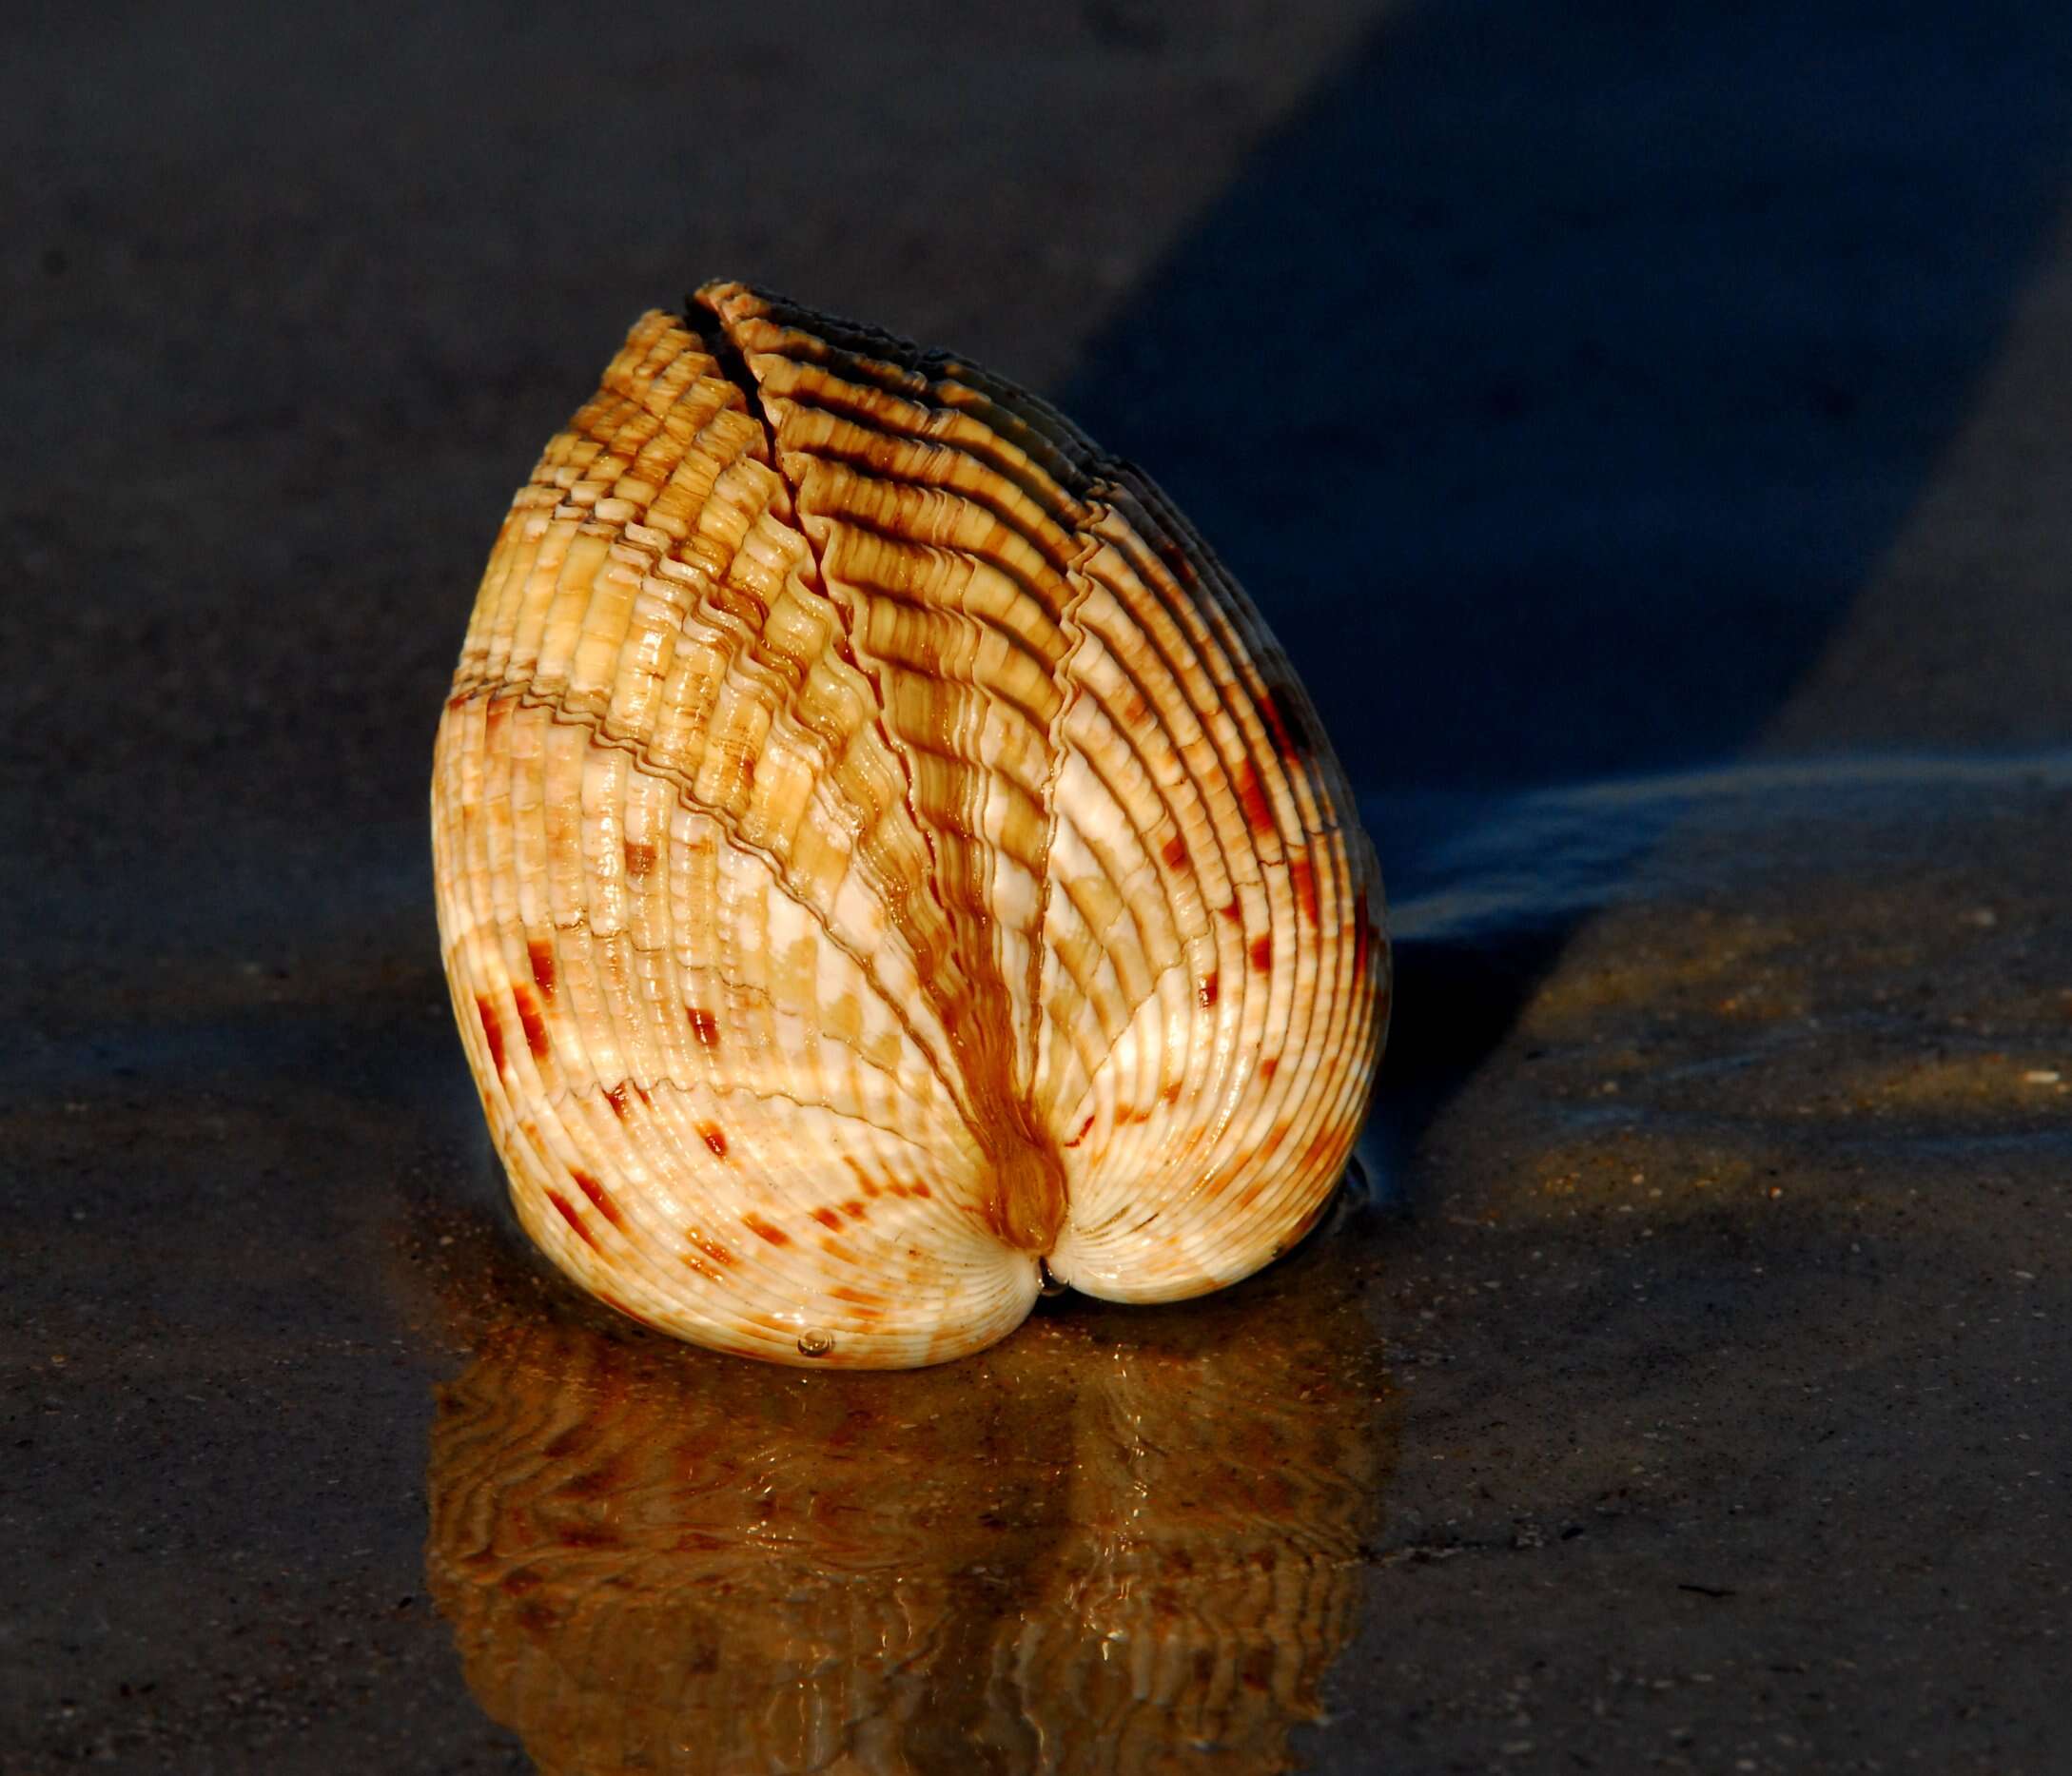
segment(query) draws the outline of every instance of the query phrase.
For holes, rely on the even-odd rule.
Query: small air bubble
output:
[[[1040,1294],[1046,1298],[1053,1298],[1067,1292],[1069,1285],[1055,1277],[1045,1259],[1039,1257]]]
[[[811,1357],[824,1356],[833,1352],[835,1341],[833,1336],[825,1330],[813,1329],[801,1333],[796,1341],[796,1347],[801,1355]]]

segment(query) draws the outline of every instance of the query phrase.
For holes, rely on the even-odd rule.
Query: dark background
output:
[[[1096,3],[1011,12],[937,5],[631,9],[34,8],[13,18],[0,66],[7,466],[0,502],[0,644],[10,664],[0,867],[0,1183],[10,1302],[0,1742],[26,1771],[104,1755],[134,1768],[521,1768],[512,1743],[474,1711],[417,1577],[428,1388],[467,1344],[426,1331],[424,1266],[400,1233],[450,1200],[487,1201],[478,1120],[440,984],[422,817],[431,734],[480,564],[506,499],[636,313],[716,274],[743,276],[973,356],[1037,387],[1162,480],[1249,585],[1302,672],[1357,784],[1399,824],[1375,838],[1406,906],[1450,886],[1439,858],[1488,798],[1783,751],[2047,749],[2072,729],[2066,585],[2063,205],[2072,166],[2072,8],[2019,3],[1252,5]],[[1601,1708],[1584,1673],[1535,1730],[1456,1699],[1551,1655],[1541,1576],[1455,1600],[1378,1591],[1314,1756],[1331,1767],[1638,1766],[1659,1754],[1737,1768],[1730,1727],[1687,1745]],[[1885,1649],[1876,1682],[1830,1676],[1775,1763],[2043,1769],[2063,1714],[2059,1589],[1993,1595],[1999,1629],[1888,1614],[1877,1553],[1835,1557],[1806,1648]],[[1475,1081],[1495,1091],[1529,996],[1586,954],[1567,906],[1485,931],[1411,927],[1380,1130],[1404,1223],[1371,1231],[1413,1279],[1452,1263],[1433,1240],[1500,1168],[1445,1138]],[[1824,895],[1869,846],[1867,886],[1964,854],[2051,874],[2058,812],[2015,807],[2001,848],[1920,837],[1961,812],[1960,794],[1866,837],[1829,822],[1724,846],[1721,891],[1832,846]],[[2063,1469],[2020,1513],[1984,1491],[1925,1581],[1951,1608],[2063,1507]],[[1638,1333],[1532,1393],[1552,1426],[1666,1382]],[[1834,1521],[1892,1520],[1977,1470],[1975,1448],[1953,1430],[1876,1459],[1894,1490]],[[1604,1607],[1629,1639],[1618,1671],[1683,1656],[1683,1596]],[[1976,962],[1983,995],[2043,1004],[2062,976],[2044,941]],[[1488,1380],[1546,1348],[1461,1324],[1448,1365]],[[1400,1478],[1388,1506],[1404,1550],[1451,1518],[1431,1483]],[[1699,1698],[1722,1724],[1790,1713],[1773,1675]],[[1718,1343],[1764,1344],[1794,1303],[1743,1299]],[[1968,1136],[2026,1141],[2044,1179],[2065,1151],[2022,1113]],[[1406,1475],[1448,1412],[1427,1398],[1395,1429]],[[2042,1184],[1999,1208],[2016,1249],[2056,1208]],[[1810,1558],[1806,1522],[1778,1522],[1771,1570]],[[1659,1521],[1727,1523],[1701,1485]],[[1487,1459],[1523,1487],[1553,1472],[1506,1447]],[[1936,1706],[1887,1727],[1894,1689]]]

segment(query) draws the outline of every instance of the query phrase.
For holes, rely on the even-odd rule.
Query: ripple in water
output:
[[[1746,839],[1748,870],[1767,870],[1763,834],[1796,820],[1841,827],[1888,818],[1897,810],[1944,807],[1996,789],[2072,786],[2072,752],[2056,750],[2017,754],[1863,754],[1795,760],[1765,759],[1650,775],[1579,782],[1510,792],[1367,792],[1359,796],[1363,821],[1377,839],[1390,893],[1392,934],[1401,943],[1474,941],[1558,925],[1606,906],[1717,889],[1731,884],[1733,865],[1719,842]],[[1658,849],[1671,829],[1713,844]]]
[[[1364,1260],[1343,1232],[1222,1298],[1145,1312],[1070,1299],[984,1357],[920,1373],[793,1375],[596,1326],[576,1311],[516,1305],[475,1337],[476,1360],[440,1395],[430,1459],[429,1589],[454,1629],[471,1689],[551,1776],[609,1772],[1270,1771],[1290,1767],[1289,1730],[1320,1715],[1319,1683],[1352,1633],[1381,1467],[1379,1372],[1362,1307]]]

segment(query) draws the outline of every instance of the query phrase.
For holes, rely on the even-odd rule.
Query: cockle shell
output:
[[[606,1303],[690,1341],[785,1362],[891,1367],[947,1360],[1005,1337],[1051,1279],[1112,1300],[1172,1300],[1225,1285],[1267,1263],[1315,1221],[1359,1127],[1386,1020],[1390,974],[1378,873],[1344,779],[1290,667],[1249,601],[1156,488],[1034,398],[968,364],[732,283],[710,283],[678,315],[647,314],[514,501],[487,567],[436,746],[432,810],[440,933],[461,1034],[522,1224],[557,1265]]]

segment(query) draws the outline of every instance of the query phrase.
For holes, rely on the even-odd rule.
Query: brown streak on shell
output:
[[[536,1059],[544,1059],[549,1051],[549,1038],[539,1005],[530,990],[521,986],[513,987],[514,1002],[531,1051]]]
[[[792,1244],[792,1237],[754,1213],[751,1212],[742,1217],[743,1223],[759,1238],[771,1244],[780,1246]]]
[[[735,1256],[730,1248],[703,1234],[694,1231],[686,1235],[689,1241],[698,1253],[714,1264],[731,1267],[737,1261]]]
[[[1247,758],[1239,768],[1236,780],[1236,792],[1253,832],[1261,837],[1278,835],[1278,827],[1256,768]]]
[[[1306,857],[1298,856],[1288,860],[1291,883],[1297,901],[1309,924],[1315,927],[1319,918],[1319,896],[1314,867]]]
[[[580,1214],[563,1195],[550,1188],[545,1193],[547,1200],[564,1221],[585,1244],[595,1250],[598,1249],[596,1242]]]
[[[476,1000],[479,1018],[489,1054],[491,1077],[501,1076],[505,1063],[501,1025],[494,1005],[487,997],[478,994]]]
[[[625,1224],[623,1217],[598,1180],[584,1170],[577,1169],[572,1171],[573,1181],[593,1204],[615,1227],[624,1232]]]
[[[535,939],[528,942],[528,956],[534,980],[543,999],[551,1005],[556,991],[556,970],[553,946],[546,941]]]
[[[1299,693],[1291,696],[1285,690],[1279,692],[1270,689],[1260,693],[1259,704],[1261,714],[1273,733],[1277,750],[1283,760],[1293,763],[1299,755],[1315,751],[1306,723],[1294,712],[1301,707],[1302,701]]]

